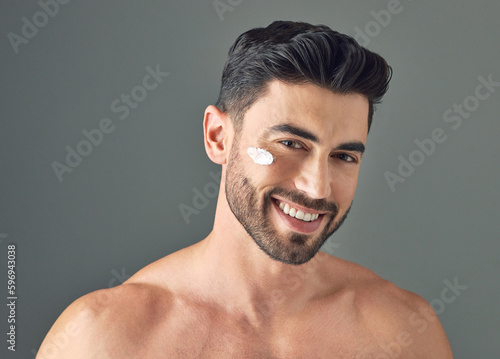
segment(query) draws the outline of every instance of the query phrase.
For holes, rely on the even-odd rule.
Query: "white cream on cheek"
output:
[[[260,148],[250,147],[247,150],[248,155],[252,158],[255,163],[261,165],[269,165],[273,163],[275,159],[275,158],[271,153],[266,150]]]

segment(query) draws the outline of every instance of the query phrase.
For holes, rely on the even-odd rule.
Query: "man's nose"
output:
[[[295,185],[297,189],[303,192],[312,198],[319,199],[330,197],[331,191],[330,176],[329,169],[328,158],[309,158],[304,162],[300,172],[295,180]]]

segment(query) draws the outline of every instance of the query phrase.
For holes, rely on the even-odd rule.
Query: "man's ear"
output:
[[[229,152],[229,140],[232,129],[231,121],[228,115],[212,105],[211,105],[206,108],[204,115],[203,130],[204,128],[204,141],[205,149],[209,158],[215,163],[220,164],[225,164],[227,161],[227,156]]]

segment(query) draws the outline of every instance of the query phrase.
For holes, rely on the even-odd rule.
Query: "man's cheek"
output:
[[[349,177],[337,180],[333,182],[332,187],[332,194],[336,203],[338,203],[339,207],[339,211],[342,212],[347,209],[350,205],[354,197],[356,189],[357,183],[357,176],[355,177]]]
[[[303,163],[298,157],[294,156],[276,156],[276,160],[273,166],[269,166],[268,173],[270,177],[277,181],[281,182],[285,182],[291,180],[300,175],[301,165]]]

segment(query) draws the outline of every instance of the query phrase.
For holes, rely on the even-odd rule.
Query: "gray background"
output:
[[[415,292],[435,304],[457,358],[497,358],[499,350],[499,232],[498,227],[500,170],[496,142],[500,128],[498,118],[499,86],[455,129],[442,119],[444,113],[474,94],[480,76],[500,81],[499,24],[500,3],[492,1],[400,1],[400,12],[378,28],[374,24],[376,14],[394,1],[280,1],[220,0],[232,8],[219,16],[212,1],[93,1],[74,1],[59,6],[58,13],[25,44],[19,44],[17,55],[7,36],[10,32],[21,36],[24,16],[31,21],[41,7],[34,1],[3,1],[0,7],[1,62],[0,191],[0,293],[6,302],[7,244],[17,243],[17,353],[6,351],[6,335],[1,335],[1,358],[31,358],[55,319],[73,300],[93,290],[116,285],[148,263],[202,239],[211,229],[216,201],[210,197],[186,223],[178,207],[182,204],[192,207],[196,190],[213,189],[214,180],[208,173],[220,171],[205,155],[202,140],[203,109],[216,101],[223,64],[230,45],[242,31],[282,18],[324,24],[353,36],[357,28],[371,35],[367,47],[383,55],[395,70],[389,93],[376,113],[363,164],[353,210],[343,227],[325,244],[324,250],[368,267],[399,286]],[[74,148],[84,138],[82,131],[97,128],[102,118],[109,118],[116,128],[60,182],[50,165],[55,161],[65,164],[66,146]],[[403,183],[397,183],[393,192],[384,177],[386,170],[398,174],[399,155],[407,159],[416,148],[415,139],[429,138],[434,128],[442,128],[447,137]],[[142,83],[148,65],[170,73],[123,121],[109,107],[113,101]],[[439,302],[446,280],[468,286],[450,303]],[[8,330],[5,308],[0,317],[1,334]]]

